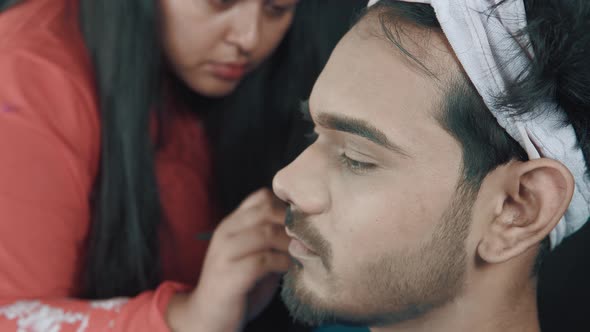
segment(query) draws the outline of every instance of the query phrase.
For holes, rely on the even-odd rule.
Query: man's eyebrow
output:
[[[390,141],[384,133],[368,122],[364,120],[323,112],[317,116],[317,124],[322,127],[327,129],[345,132],[362,137],[390,150],[406,157],[411,157],[402,147]],[[301,103],[301,111],[304,117],[311,121],[311,117],[309,107],[309,103],[306,101]]]

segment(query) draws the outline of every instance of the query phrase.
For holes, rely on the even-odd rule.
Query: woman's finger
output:
[[[264,251],[244,257],[235,263],[234,270],[239,274],[237,282],[243,286],[243,295],[246,295],[254,287],[257,282],[272,273],[277,273],[281,274],[287,272],[291,264],[291,260],[289,256],[285,254],[269,251]]]
[[[241,208],[235,211],[230,215],[221,223],[216,232],[229,237],[239,233],[247,229],[268,223],[274,224],[283,227],[286,215],[286,209],[269,201],[263,204],[247,207],[249,208]]]
[[[225,249],[229,259],[236,260],[260,251],[271,250],[287,253],[290,239],[285,232],[284,227],[271,224],[266,224],[264,225],[248,229],[230,238],[225,245]]]

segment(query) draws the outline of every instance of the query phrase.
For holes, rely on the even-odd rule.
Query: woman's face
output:
[[[176,73],[192,90],[206,96],[215,97],[225,96],[232,92],[244,76],[262,62],[277,47],[291,24],[298,0],[161,0],[163,14],[163,42],[167,59]]]

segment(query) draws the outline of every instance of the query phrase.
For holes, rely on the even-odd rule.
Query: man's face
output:
[[[290,204],[292,213],[287,222],[288,233],[300,240],[291,242],[290,252],[296,262],[285,278],[283,298],[295,317],[313,324],[334,321],[372,325],[387,324],[413,318],[452,299],[462,288],[467,262],[465,246],[474,194],[457,189],[461,181],[462,153],[460,144],[436,121],[443,92],[429,77],[416,70],[386,39],[372,35],[366,18],[343,38],[313,89],[309,104],[310,114],[316,126],[317,140],[292,163],[275,176],[274,187],[276,194]],[[444,42],[433,37],[432,47],[444,48]],[[446,61],[454,62],[449,55]]]

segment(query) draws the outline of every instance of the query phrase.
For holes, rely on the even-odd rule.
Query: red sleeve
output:
[[[169,329],[163,315],[172,295],[178,291],[185,290],[184,286],[174,283],[163,283],[155,292],[145,292],[134,298],[120,298],[98,301],[84,301],[62,297],[23,299],[19,300],[4,298],[0,298],[0,331],[22,331],[43,332],[50,331],[71,332],[86,332],[103,331],[124,332],[133,331],[168,332]]]
[[[77,279],[80,271],[90,219],[89,195],[95,178],[99,152],[99,126],[95,103],[89,88],[83,86],[84,78],[76,76],[75,66],[26,50],[5,51],[0,50],[0,304],[0,331],[168,331],[162,315],[171,296],[180,286],[165,283],[154,292],[146,292],[132,299],[92,302],[71,299],[77,294]]]

